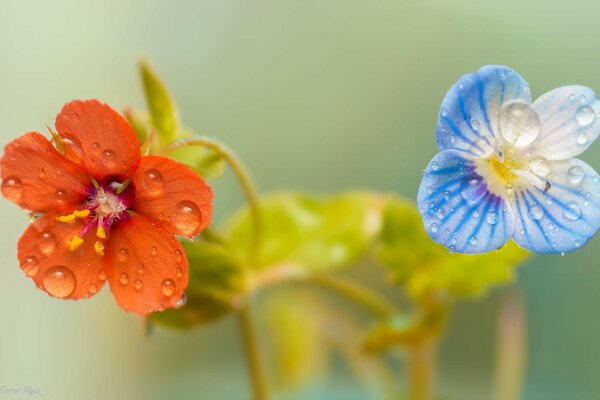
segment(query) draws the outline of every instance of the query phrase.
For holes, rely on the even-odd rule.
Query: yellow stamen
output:
[[[69,246],[70,251],[73,251],[79,247],[84,241],[79,235],[75,235],[71,240]]]
[[[81,210],[77,210],[72,213],[78,218],[86,218],[89,216],[90,212],[90,210],[88,209],[85,209]]]
[[[88,217],[90,213],[90,209],[86,209],[82,210],[77,210],[70,214],[62,216],[57,217],[56,219],[61,222],[72,223],[78,218],[82,218],[83,219]]]
[[[96,254],[101,256],[104,255],[104,248],[103,244],[99,241],[96,241],[94,245],[94,247]]]
[[[106,238],[106,234],[105,229],[101,226],[100,225],[97,227],[96,236],[101,239],[102,239]]]
[[[489,161],[493,170],[497,173],[500,178],[506,182],[510,182],[517,178],[517,177],[512,171],[514,167],[513,162],[512,164],[512,159],[508,157],[503,161],[498,160],[498,158],[494,157]]]

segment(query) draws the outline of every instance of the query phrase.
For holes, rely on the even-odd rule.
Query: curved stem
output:
[[[308,278],[308,282],[334,291],[358,304],[382,318],[386,318],[398,313],[398,311],[395,306],[391,304],[385,299],[361,285],[348,280],[337,278],[330,275],[320,274],[313,274]]]
[[[248,261],[251,266],[256,264],[258,252],[258,247],[261,230],[259,203],[257,191],[252,180],[237,155],[225,145],[213,139],[204,137],[196,137],[191,139],[180,140],[172,142],[161,149],[160,153],[167,154],[178,149],[193,146],[209,148],[219,154],[230,166],[238,181],[246,199],[250,212],[252,227],[248,252]],[[240,328],[255,400],[268,400],[268,387],[261,359],[257,337],[248,304],[244,304],[236,313]],[[209,235],[214,239],[219,239],[214,235]]]

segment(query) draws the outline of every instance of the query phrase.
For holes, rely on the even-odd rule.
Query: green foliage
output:
[[[229,256],[226,248],[222,245],[205,241],[192,242],[186,241],[183,245],[189,261],[189,285],[186,291],[187,303],[184,307],[177,309],[170,309],[160,313],[151,314],[151,319],[158,324],[173,328],[186,329],[211,322],[233,310],[245,291],[245,276],[242,270]]]
[[[308,272],[313,271],[327,271],[350,264],[365,254],[367,248],[378,232],[382,202],[380,196],[367,192],[352,192],[329,198],[318,198],[297,193],[285,192],[264,197],[260,202],[261,224],[261,234],[258,246],[257,269],[279,266],[286,266]],[[244,209],[233,217],[227,225],[226,235],[232,254],[241,261],[246,260],[252,232],[251,218],[248,209]]]
[[[391,272],[391,277],[394,282],[403,285],[411,298],[418,300],[438,291],[445,292],[460,297],[468,297],[483,294],[493,285],[510,282],[513,278],[515,267],[529,256],[528,252],[520,248],[511,242],[499,250],[479,255],[452,254],[444,247],[433,242],[428,236],[423,227],[422,220],[414,204],[392,197],[387,203],[384,210],[380,245],[377,250],[377,257],[381,263],[388,267]]]

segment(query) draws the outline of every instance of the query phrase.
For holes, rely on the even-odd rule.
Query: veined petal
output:
[[[571,251],[583,245],[596,233],[600,226],[600,178],[594,170],[583,161],[576,159],[552,162],[552,171],[548,178],[547,190],[537,187],[523,188],[515,193],[514,211],[516,219],[516,227],[514,235],[514,239],[520,246],[533,251],[544,253],[554,253]]]
[[[541,131],[539,137],[530,147],[530,152],[544,157],[550,160],[563,160],[577,156],[591,145],[596,139],[600,133],[600,119],[597,115],[600,111],[600,103],[591,89],[583,86],[566,86],[549,91],[537,99],[532,106],[537,113],[541,123]]]
[[[157,221],[153,221],[144,216],[135,214],[119,222],[109,238],[105,260],[106,266],[111,266],[108,278],[110,288],[118,304],[127,311],[141,314],[145,314],[176,306],[188,284],[188,262],[181,244]]]
[[[73,209],[63,209],[62,213],[58,211],[47,214],[30,224],[18,242],[18,257],[21,267],[28,277],[33,279],[37,287],[54,297],[66,299],[78,299],[93,296],[102,288],[107,277],[107,273],[103,269],[102,257],[97,254],[94,248],[95,239],[93,231],[87,233],[78,247],[72,250],[70,245],[73,238],[83,230],[85,224],[83,220],[77,219],[71,223],[59,222],[56,218],[70,213]]]
[[[117,112],[107,105],[95,100],[76,100],[66,104],[56,118],[56,128],[63,141],[66,156],[70,159],[86,168],[98,181],[110,175],[121,175],[128,176],[131,172],[135,162],[140,157],[140,146],[136,135],[129,123]]]
[[[425,228],[432,239],[454,251],[465,253],[482,253],[496,249],[504,245],[511,235],[514,227],[514,218],[502,198],[489,192],[485,180],[475,172],[475,165],[470,161],[465,159],[458,151],[446,150],[435,156],[427,168],[418,193],[418,205],[424,221]]]
[[[517,101],[529,104],[531,100],[531,95],[528,85],[518,73],[504,66],[485,66],[478,71],[464,76],[449,90],[444,99],[441,107],[437,130],[438,147],[442,150],[451,149],[466,151],[471,155],[477,157],[488,155],[497,148],[501,148],[501,143],[499,129],[499,115],[503,105],[510,102]]]
[[[47,212],[60,207],[81,204],[89,195],[89,189],[92,185],[90,178],[81,167],[61,155],[43,135],[35,132],[30,132],[14,140],[5,147],[5,153],[0,163],[2,171],[2,194],[8,199],[22,207],[34,212]]]

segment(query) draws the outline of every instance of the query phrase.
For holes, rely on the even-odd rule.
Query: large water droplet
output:
[[[495,212],[489,212],[486,217],[486,221],[491,225],[494,225],[498,223],[499,219],[498,214]]]
[[[53,252],[56,245],[56,237],[52,232],[48,231],[44,231],[38,235],[38,245],[40,249],[43,253],[47,255]]]
[[[102,153],[102,154],[101,158],[109,169],[115,169],[117,165],[116,155],[114,151],[110,149],[105,149]]]
[[[577,185],[581,183],[584,177],[584,171],[582,167],[577,165],[574,165],[569,168],[567,172],[567,177],[569,182],[574,185]]]
[[[576,140],[579,145],[585,145],[588,141],[588,136],[585,132],[581,132],[577,134]]]
[[[27,276],[32,277],[36,275],[39,270],[39,263],[38,259],[34,256],[30,256],[25,259],[23,265],[22,263],[22,267]]]
[[[583,105],[585,106],[580,106],[577,110],[575,115],[578,122],[581,126],[586,126],[590,124],[594,121],[595,117],[595,113],[593,109],[589,106],[587,105]]]
[[[541,128],[540,120],[535,110],[528,104],[521,102],[510,102],[503,107],[500,113],[499,124],[500,131],[504,139],[509,143],[518,147],[525,147],[534,141],[539,135]]]
[[[76,279],[74,274],[70,269],[61,265],[52,267],[45,272],[42,283],[45,290],[54,297],[63,298],[67,297],[73,293],[76,285]]]
[[[486,193],[485,187],[482,183],[480,178],[472,178],[465,184],[461,190],[461,196],[470,203],[475,203],[484,197]]]
[[[544,213],[543,209],[539,206],[537,205],[533,205],[529,207],[529,212],[531,216],[534,220],[539,220],[543,217]]]
[[[6,198],[14,202],[18,202],[21,198],[23,193],[23,186],[21,181],[18,177],[14,176],[10,176],[3,180],[1,186],[2,192]]]
[[[123,262],[127,261],[129,255],[129,251],[125,248],[122,248],[118,250],[118,252],[117,257],[119,262]]]
[[[581,208],[576,202],[572,201],[568,203],[567,202],[564,212],[565,217],[571,220],[578,220],[581,216]]]
[[[136,290],[141,290],[143,286],[143,282],[139,279],[138,279],[134,282],[134,286]]]
[[[202,220],[200,211],[197,205],[191,201],[187,200],[179,202],[176,206],[176,213],[172,217],[172,222],[183,234],[188,235],[196,233],[200,226]]]
[[[529,164],[530,168],[532,172],[541,177],[546,177],[551,171],[551,165],[549,161],[543,157],[536,157],[531,160]]]
[[[127,273],[123,273],[120,275],[119,282],[123,285],[127,285],[129,281],[129,277]]]
[[[172,296],[175,291],[175,282],[170,279],[166,279],[162,281],[161,286],[162,291],[164,295],[168,297]]]
[[[164,183],[163,178],[161,172],[155,169],[150,169],[145,171],[143,175],[142,183],[144,190],[151,193],[160,192],[163,188]]]

